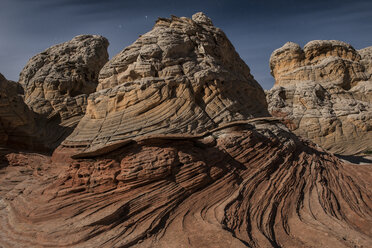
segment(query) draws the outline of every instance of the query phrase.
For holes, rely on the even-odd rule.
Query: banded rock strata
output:
[[[370,175],[370,166],[344,164],[338,158],[300,139],[273,120],[264,118],[250,122],[231,125],[198,137],[164,137],[143,136],[142,140],[130,143],[114,151],[95,157],[73,160],[67,167],[55,166],[45,158],[39,170],[26,162],[22,171],[17,167],[7,167],[7,174],[22,179],[10,188],[9,178],[0,175],[0,185],[8,185],[0,191],[0,243],[5,247],[23,246],[32,247],[230,247],[370,247],[372,243],[372,197]],[[8,163],[20,165],[21,155],[7,155]]]
[[[370,65],[371,61],[371,48],[366,48],[358,52],[351,45],[338,41],[313,41],[306,44],[302,50],[299,45],[290,42],[273,52],[270,59],[271,72],[275,79],[275,86],[266,94],[270,113],[274,116],[283,117],[287,126],[296,134],[311,140],[332,152],[348,155],[357,153],[372,149],[372,85]]]
[[[213,26],[211,20],[201,13],[197,13],[191,19],[183,17],[179,18],[174,16],[170,19],[160,18],[151,31],[143,35],[136,41],[113,58],[100,71],[97,91],[89,96],[88,101],[87,112],[75,130],[62,144],[61,150],[72,148],[85,153],[93,153],[98,150],[117,145],[138,136],[152,134],[197,134],[216,127],[224,123],[257,117],[268,116],[267,106],[262,88],[253,78],[247,65],[243,62],[226,36],[221,30]]]

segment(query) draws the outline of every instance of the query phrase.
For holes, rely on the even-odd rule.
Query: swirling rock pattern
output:
[[[150,136],[109,153],[88,159],[73,160],[68,168],[51,166],[49,161],[44,162],[41,169],[27,170],[35,176],[0,192],[0,243],[5,247],[23,246],[32,247],[239,247],[370,247],[372,243],[372,214],[370,166],[345,164],[333,156],[311,144],[305,143],[279,124],[272,121],[262,119],[249,123],[232,125],[209,133],[201,137],[173,138]],[[8,155],[8,160],[20,160],[19,156]],[[3,176],[0,185],[9,185]],[[14,174],[17,168],[8,167]]]
[[[86,114],[72,134],[62,144],[61,149],[72,148],[88,152],[93,152],[104,147],[113,146],[118,142],[138,136],[152,134],[197,134],[232,121],[244,120],[255,117],[268,116],[267,106],[262,88],[253,78],[248,67],[241,59],[223,32],[214,26],[208,17],[201,13],[196,13],[192,19],[173,17],[169,19],[159,18],[152,31],[141,36],[138,40],[118,54],[103,67],[99,76],[99,84],[95,93],[89,96]]]
[[[271,72],[276,81],[274,87],[266,93],[270,112],[273,116],[282,117],[287,126],[298,135],[309,139],[332,152],[343,154],[353,154],[372,149],[372,88],[371,73],[369,67],[371,62],[369,48],[358,52],[351,45],[338,41],[313,41],[306,44],[302,50],[299,45],[290,42],[273,52],[270,61]]]

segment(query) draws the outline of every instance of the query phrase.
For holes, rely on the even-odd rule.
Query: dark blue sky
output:
[[[257,81],[266,89],[271,88],[274,81],[269,72],[269,59],[273,50],[282,46],[285,42],[290,41],[296,42],[302,46],[311,40],[320,39],[335,39],[347,42],[359,49],[372,45],[372,0],[313,0],[309,1],[299,0],[261,0],[231,1],[219,0],[185,0],[181,1],[171,0],[155,1],[133,0],[128,1],[110,0],[103,1],[89,0],[0,0],[0,72],[9,79],[17,81],[21,70],[32,56],[55,44],[69,40],[78,34],[99,34],[105,36],[110,41],[109,52],[111,57],[136,40],[138,36],[150,30],[158,17],[167,17],[171,15],[191,17],[194,12],[202,11],[212,18],[214,25],[224,30],[240,55],[248,65]]]

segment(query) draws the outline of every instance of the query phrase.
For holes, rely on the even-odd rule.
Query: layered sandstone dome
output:
[[[173,17],[169,19],[160,18],[151,31],[143,35],[136,41],[113,58],[100,71],[97,91],[89,96],[88,101],[87,112],[75,130],[63,143],[64,148],[75,148],[86,153],[109,148],[139,136],[152,134],[157,135],[177,134],[188,135],[202,134],[206,131],[234,121],[245,120],[255,117],[268,116],[266,100],[262,88],[253,78],[248,67],[236,52],[234,48],[222,31],[214,26],[209,18],[200,13],[194,15],[192,19]]]
[[[354,154],[372,149],[372,105],[371,52],[370,47],[357,52],[351,45],[338,41],[311,41],[301,49],[299,45],[289,42],[272,53],[270,60],[271,72],[275,79],[275,86],[266,94],[270,113],[274,116],[283,117],[288,127],[298,135],[309,139],[333,152],[343,154]]]

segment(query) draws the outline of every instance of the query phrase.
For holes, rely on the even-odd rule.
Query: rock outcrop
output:
[[[0,185],[7,185],[0,189],[0,243],[5,247],[162,247],[370,247],[372,243],[372,200],[370,166],[344,164],[337,157],[301,140],[273,120],[263,118],[249,123],[232,124],[198,137],[159,137],[147,136],[109,153],[87,159],[73,160],[67,168],[50,164],[46,158],[39,168],[35,165],[24,162],[23,155],[7,155],[8,163],[19,165],[7,168],[7,174],[25,181],[9,183],[9,178],[0,175]],[[36,160],[33,154],[27,161]],[[26,169],[18,169],[23,164]]]
[[[365,67],[365,71],[370,80],[372,80],[372,45],[371,47],[363,48],[365,49],[358,50],[358,52],[361,56],[361,64]]]
[[[286,124],[294,133],[311,140],[332,152],[348,155],[357,153],[372,149],[372,106],[371,53],[370,47],[357,52],[351,45],[338,41],[313,41],[306,44],[302,50],[299,45],[289,42],[282,47],[274,51],[270,59],[271,72],[275,79],[275,86],[266,94],[270,113],[274,116],[283,117]]]
[[[22,97],[23,93],[23,88],[18,83],[6,80],[7,79],[0,73],[0,146],[5,147],[25,148],[32,147],[34,133],[37,132],[33,113],[24,102]]]
[[[85,113],[88,95],[94,92],[98,83],[98,73],[103,66],[108,60],[108,52],[107,54],[108,41],[104,37],[96,35],[80,35],[67,42],[53,46],[31,58],[23,70],[20,75],[20,84],[24,87],[25,95],[25,102],[29,107],[33,111],[37,114],[36,120],[40,128],[45,130],[40,135],[46,147],[52,149],[56,147],[66,136],[70,134],[79,121]]]
[[[169,19],[160,18],[156,23],[153,30],[141,36],[138,40],[118,54],[105,65],[100,72],[97,91],[89,96],[86,114],[72,134],[63,143],[62,148],[77,148],[82,152],[94,153],[98,150],[105,150],[139,136],[151,134],[199,134],[225,123],[241,120],[245,120],[255,117],[268,116],[267,106],[262,88],[253,78],[248,67],[236,52],[224,33],[219,29],[213,26],[209,18],[200,13],[194,15],[192,19],[173,17]]]
[[[30,153],[0,153],[0,243],[2,247],[337,247],[372,247],[372,191],[370,165],[346,164],[310,141],[305,141],[293,134],[278,119],[268,116],[265,95],[222,32],[213,26],[211,20],[202,13],[196,13],[192,19],[182,18],[160,19],[152,31],[144,35],[105,65],[100,74],[99,90],[89,96],[87,111],[74,131],[51,157]],[[73,158],[60,159],[65,155]]]

